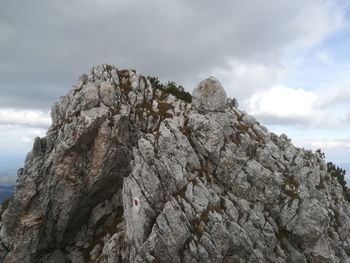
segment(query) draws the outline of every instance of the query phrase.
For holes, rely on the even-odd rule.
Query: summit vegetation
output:
[[[192,102],[192,98],[191,94],[184,89],[183,86],[179,85],[173,81],[169,81],[165,84],[160,82],[160,80],[156,77],[148,76],[147,78],[151,83],[154,88],[162,91],[168,94],[172,94],[174,96],[179,99],[187,102],[190,103]]]

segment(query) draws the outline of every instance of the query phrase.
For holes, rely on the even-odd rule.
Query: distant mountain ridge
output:
[[[16,175],[17,169],[7,169],[3,170],[0,170],[0,203],[9,198],[13,195],[13,193],[15,186],[17,177]]]
[[[0,167],[0,176],[3,177],[15,177],[17,176],[17,172],[18,168],[13,168],[1,169]]]
[[[15,185],[15,184],[17,177],[17,170],[19,169],[8,169],[4,170],[0,170],[0,185],[8,186],[9,185]]]
[[[4,186],[5,185],[0,185],[0,202],[2,202],[7,199],[11,197],[13,195],[14,187],[15,187],[14,185],[10,185]]]
[[[23,166],[23,164],[25,157],[26,154],[24,153],[6,153],[2,152],[1,154],[0,152],[0,170],[1,172],[5,172],[6,170],[15,171],[14,175],[16,176],[16,172],[19,167]]]

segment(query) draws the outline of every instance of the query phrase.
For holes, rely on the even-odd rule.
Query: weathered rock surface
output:
[[[226,108],[227,104],[227,96],[225,91],[220,82],[214,77],[211,77],[207,79],[200,82],[198,86],[194,90],[192,95],[193,99],[193,103],[194,107],[203,112],[210,111],[214,112],[215,111],[222,111]]]
[[[52,109],[52,124],[45,137],[36,139],[32,150],[27,156],[24,169],[19,170],[15,194],[2,215],[0,237],[0,262],[15,262],[221,262],[350,262],[350,205],[344,198],[341,187],[327,171],[327,166],[319,155],[294,147],[285,135],[277,136],[262,126],[252,117],[239,110],[236,99],[227,101],[225,92],[217,80],[210,78],[200,83],[193,95],[193,106],[152,87],[148,79],[131,70],[120,70],[110,65],[102,65],[93,68],[88,75],[83,75],[67,96],[61,97]]]

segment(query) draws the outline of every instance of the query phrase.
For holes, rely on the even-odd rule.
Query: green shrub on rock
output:
[[[347,184],[345,180],[345,176],[346,172],[345,170],[337,166],[331,162],[328,162],[327,165],[328,171],[331,175],[337,179],[338,183],[342,186],[345,199],[349,202],[350,202],[350,190],[347,186]]]
[[[151,83],[154,88],[157,89],[161,90],[168,94],[172,94],[174,96],[179,99],[187,102],[190,103],[192,102],[192,97],[190,93],[186,91],[185,90],[181,85],[177,85],[176,83],[172,81],[168,81],[167,84],[165,84],[161,83],[157,77],[153,77],[149,76],[147,78]]]

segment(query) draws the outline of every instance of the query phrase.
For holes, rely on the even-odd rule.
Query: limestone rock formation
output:
[[[19,262],[104,262],[326,262],[350,262],[350,207],[337,180],[328,172],[325,162],[319,155],[293,146],[286,135],[277,136],[258,123],[254,118],[237,109],[237,101],[230,99],[227,103],[226,94],[217,80],[211,78],[202,82],[193,93],[193,106],[153,87],[147,78],[132,70],[121,70],[109,65],[99,65],[81,77],[79,83],[65,96],[60,98],[51,109],[52,123],[45,137],[36,139],[32,150],[27,156],[24,169],[19,170],[15,193],[7,207],[3,204],[0,228],[0,262]]]
[[[227,104],[227,96],[225,91],[220,82],[214,77],[209,78],[199,83],[198,87],[195,88],[192,95],[193,99],[192,100],[193,104],[198,110],[203,112],[210,111],[214,112],[217,111],[222,111],[226,108]]]

